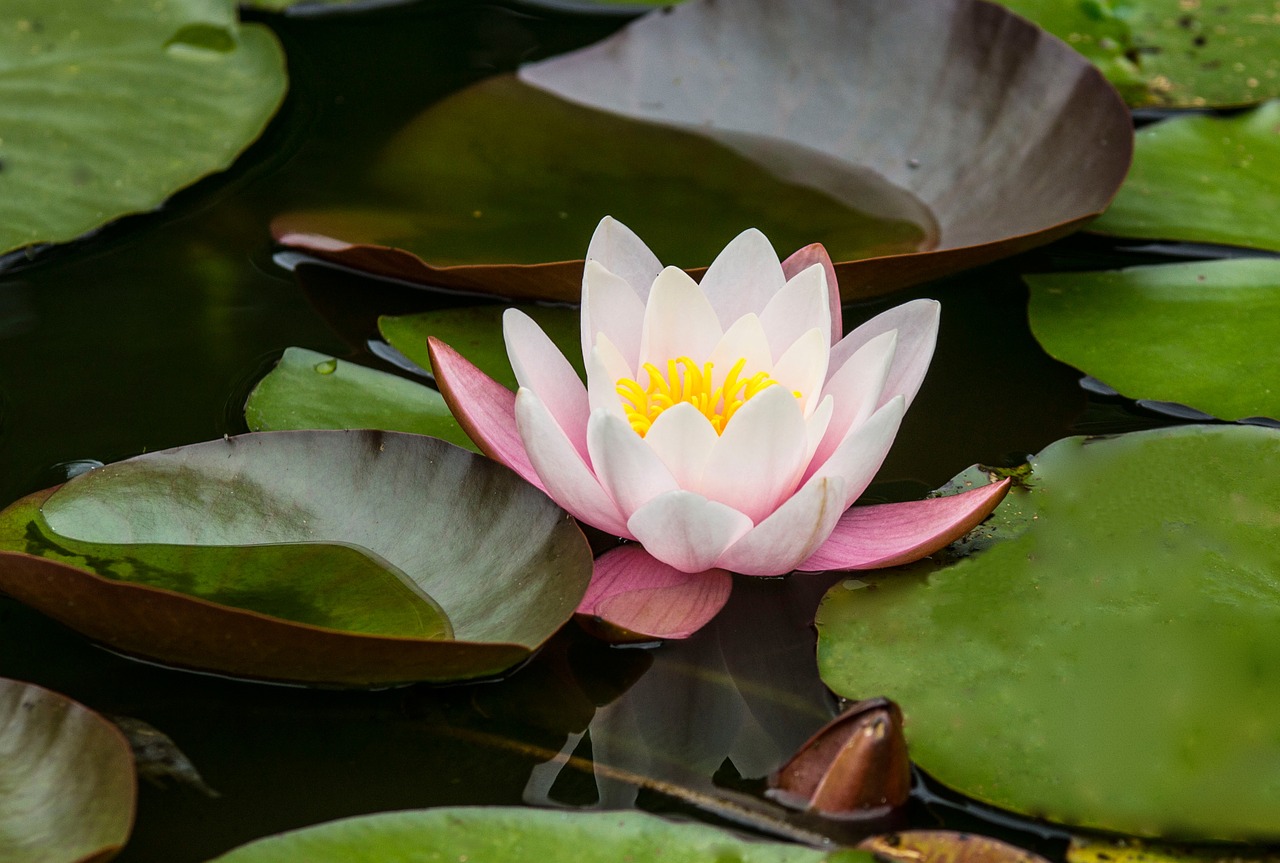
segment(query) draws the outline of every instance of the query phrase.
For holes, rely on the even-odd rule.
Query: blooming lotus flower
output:
[[[910,562],[945,546],[984,519],[1007,491],[1007,481],[949,497],[850,509],[880,467],[933,356],[940,306],[933,300],[915,300],[876,316],[843,338],[835,270],[821,245],[810,245],[781,262],[764,235],[752,228],[731,241],[697,282],[678,267],[663,267],[643,242],[621,223],[605,217],[590,242],[582,283],[581,339],[587,374],[585,386],[561,352],[529,317],[512,308],[504,316],[505,345],[520,388],[514,395],[436,339],[431,342],[432,363],[442,392],[463,427],[483,451],[540,488],[580,521],[634,542],[599,557],[592,583],[577,611],[638,635],[684,638],[708,621],[728,599],[732,572],[769,577],[797,570],[866,569]]]

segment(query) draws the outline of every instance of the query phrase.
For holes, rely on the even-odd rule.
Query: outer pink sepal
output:
[[[984,520],[1004,498],[1010,487],[1010,479],[954,495],[901,503],[853,507],[841,517],[831,535],[817,551],[797,568],[806,571],[874,569],[905,564],[929,555],[961,537]]]
[[[732,578],[725,570],[714,569],[694,574],[686,574],[655,559],[642,546],[632,544],[613,549],[596,559],[594,573],[586,594],[577,610],[577,614],[597,619],[629,633],[653,638],[670,639],[686,638],[708,623],[723,607],[731,592]]]
[[[545,493],[546,488],[533,468],[517,429],[515,414],[515,393],[486,375],[445,343],[431,336],[429,340],[429,353],[437,384],[450,409],[464,430],[486,455],[506,465],[527,481]]]

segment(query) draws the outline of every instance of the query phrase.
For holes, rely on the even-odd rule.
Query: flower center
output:
[[[777,385],[767,372],[759,372],[749,377],[741,377],[747,359],[739,358],[717,387],[711,361],[699,366],[689,357],[683,356],[667,362],[666,374],[652,363],[643,364],[648,376],[647,389],[631,378],[619,378],[616,388],[631,426],[643,439],[659,415],[676,404],[690,403],[710,421],[717,434],[721,434],[734,413],[747,401],[766,388]]]

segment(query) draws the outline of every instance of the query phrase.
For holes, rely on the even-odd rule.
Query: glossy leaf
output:
[[[1091,231],[1118,236],[1216,243],[1280,251],[1280,236],[1273,228],[1280,220],[1280,101],[1272,101],[1250,112],[1230,117],[1202,116],[1175,117],[1143,128],[1137,132],[1133,169],[1109,210],[1089,227]]]
[[[828,684],[847,698],[881,693],[903,705],[910,753],[918,765],[944,784],[988,804],[1077,826],[1148,836],[1269,841],[1280,839],[1280,739],[1270,731],[1280,723],[1280,647],[1274,636],[1280,617],[1280,550],[1275,541],[1275,514],[1280,508],[1280,432],[1248,426],[1189,426],[1101,439],[1067,438],[1033,458],[1030,473],[1004,504],[1032,515],[1012,519],[1012,537],[994,531],[993,544],[952,566],[862,577],[858,591],[839,584],[828,593],[818,614],[820,671]]]
[[[572,812],[519,808],[486,807],[482,808],[443,808],[378,814],[336,821],[259,840],[220,856],[209,863],[284,863],[304,859],[312,863],[352,863],[374,859],[382,863],[414,863],[426,860],[466,860],[475,863],[519,863],[535,859],[572,859],[586,863],[660,859],[666,863],[692,863],[710,860],[734,860],[743,863],[873,863],[869,853],[847,850],[825,852],[792,844],[744,840],[724,830],[694,823],[675,823],[641,812]]]
[[[493,462],[429,437],[368,431],[265,432],[153,453],[99,469],[10,506],[0,527],[0,588],[89,636],[120,650],[177,665],[270,679],[362,685],[418,680],[447,680],[496,674],[526,657],[570,617],[586,588],[591,569],[590,550],[572,521],[536,490]],[[441,636],[428,607],[435,604],[453,627],[453,640]],[[331,596],[338,587],[363,607],[353,610]],[[274,582],[264,562],[282,562]],[[370,582],[374,566],[384,571],[376,585]],[[50,536],[32,513],[38,505]]]
[[[1130,840],[1117,842],[1093,837],[1073,836],[1066,853],[1067,863],[1276,863],[1280,858],[1280,853],[1273,848],[1218,846],[1183,846],[1156,844]]]
[[[984,836],[944,830],[912,830],[869,837],[856,847],[872,852],[879,860],[903,863],[917,863],[922,860],[928,863],[1047,863],[1045,858],[1004,842]]]
[[[1028,316],[1034,333],[1047,352],[1130,397],[1175,402],[1230,420],[1257,416],[1280,417],[1280,357],[1273,344],[1280,321],[1280,259],[1237,259],[1140,267],[1115,272],[1050,274],[1025,277],[1032,290]]]
[[[133,827],[136,791],[133,759],[126,741],[112,724],[74,700],[31,684],[0,678],[0,789],[0,858],[11,863],[84,863],[110,860],[125,843]]]
[[[597,46],[520,69],[520,82],[493,78],[439,103],[403,132],[374,176],[378,187],[401,197],[402,206],[289,214],[272,225],[277,239],[326,259],[394,278],[518,298],[577,299],[584,240],[600,217],[611,213],[645,237],[662,261],[701,266],[746,224],[764,229],[784,254],[812,242],[823,242],[837,262],[845,299],[873,296],[1026,249],[1066,234],[1103,209],[1127,170],[1132,141],[1129,114],[1103,77],[1077,53],[1009,13],[972,0],[815,1],[779,17],[768,0],[733,5],[692,2],[646,16]],[[921,66],[902,75],[902,56]]]
[[[71,240],[125,214],[153,209],[177,190],[210,173],[224,169],[260,134],[284,96],[286,81],[283,52],[272,33],[262,25],[239,25],[231,0],[58,0],[9,0],[0,32],[0,129],[0,251]]]
[[[475,451],[474,445],[458,425],[438,391],[398,376],[298,347],[287,348],[277,365],[252,391],[245,405],[245,420],[252,431],[319,429],[373,429],[429,435]]]
[[[383,337],[394,347],[424,369],[432,370],[427,339],[433,336],[448,344],[493,379],[513,390],[518,386],[508,358],[503,335],[502,319],[506,306],[488,305],[445,309],[404,316],[386,316],[379,318],[378,325]],[[586,378],[581,355],[578,310],[561,307],[522,305],[516,307],[534,320],[572,363],[581,377]]]

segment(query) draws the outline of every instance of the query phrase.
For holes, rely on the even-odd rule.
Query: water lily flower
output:
[[[989,514],[1007,490],[1007,481],[944,498],[851,508],[880,467],[927,369],[936,340],[940,304],[931,300],[914,300],[879,315],[844,337],[834,268],[822,245],[807,246],[781,262],[765,236],[754,228],[739,235],[717,256],[699,283],[677,267],[664,267],[633,231],[605,217],[589,244],[582,288],[581,339],[587,374],[585,386],[563,354],[527,315],[512,309],[504,314],[505,345],[520,388],[513,394],[436,339],[430,353],[440,389],[460,423],[486,454],[506,464],[581,521],[633,542],[602,555],[578,612],[640,637],[686,637],[711,619],[730,595],[731,572],[769,577],[799,570],[865,569],[902,564],[930,554],[967,532]]]

